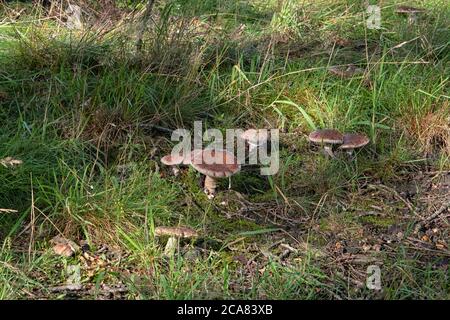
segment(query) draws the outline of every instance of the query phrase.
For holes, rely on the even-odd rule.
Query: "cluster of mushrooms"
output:
[[[215,196],[217,185],[217,179],[230,177],[240,171],[241,167],[236,157],[231,153],[225,150],[208,149],[198,150],[191,151],[188,155],[178,154],[180,155],[167,155],[161,158],[161,162],[165,165],[175,167],[181,165],[190,165],[196,170],[205,176],[204,191],[210,199]],[[184,240],[192,240],[199,236],[197,232],[190,228],[181,226],[175,227],[160,226],[154,229],[154,233],[155,237],[162,238],[168,238],[164,250],[164,256],[169,257],[174,255],[180,242]],[[267,143],[269,137],[266,131],[259,131],[255,129],[250,129],[243,132],[240,138],[246,141],[249,153],[254,152],[258,147]],[[204,159],[212,159],[210,158],[221,159],[218,163],[209,163]]]
[[[217,185],[217,179],[230,177],[240,171],[241,167],[236,157],[231,153],[225,150],[209,149],[197,149],[192,151],[187,155],[167,155],[161,158],[161,162],[166,165],[174,167],[181,165],[190,165],[197,171],[206,176],[204,184],[204,191],[210,199],[215,196]],[[351,156],[354,149],[360,148],[368,144],[370,140],[366,135],[358,133],[347,133],[343,134],[337,130],[333,129],[321,129],[313,131],[308,137],[308,140],[313,143],[322,145],[327,156],[334,157],[333,146],[338,146],[338,149],[345,151]],[[164,255],[168,257],[173,256],[178,246],[179,242],[185,239],[193,239],[199,236],[195,230],[185,227],[162,227],[156,227],[154,232],[155,236],[161,238],[168,237],[164,251]],[[267,144],[269,138],[266,131],[260,131],[253,129],[248,129],[240,137],[246,141],[249,153],[253,152],[260,146]],[[210,163],[204,159],[220,159],[219,163]]]
[[[366,145],[370,142],[369,138],[365,135],[360,133],[347,133],[343,134],[337,130],[333,129],[322,129],[320,130],[315,130],[308,136],[308,140],[313,143],[320,144],[323,146],[325,154],[333,158],[335,157],[332,149],[334,145],[335,146],[339,145],[338,149],[346,151],[352,157],[354,149],[360,148]]]
[[[213,198],[216,192],[217,184],[217,180],[223,178],[229,178],[240,171],[241,167],[236,157],[231,153],[225,150],[209,149],[199,149],[191,151],[189,155],[167,155],[160,159],[164,165],[172,166],[185,165],[190,165],[197,171],[204,175],[205,175],[204,187],[204,191],[210,199]],[[248,129],[241,134],[241,139],[246,141],[249,153],[255,152],[257,148],[267,143],[268,139],[267,131],[252,129]],[[207,159],[222,159],[216,163],[207,163],[210,161],[204,161]]]
[[[169,166],[175,166],[185,164],[189,164],[197,171],[204,175],[205,175],[204,188],[205,193],[207,194],[209,198],[213,198],[216,192],[217,184],[217,179],[230,177],[240,171],[241,167],[234,155],[225,150],[207,149],[202,150],[194,150],[188,156],[178,155],[180,156],[167,155],[160,159],[162,163]],[[223,160],[218,163],[208,163],[203,159],[211,159],[215,157]]]
[[[225,150],[209,149],[202,150],[193,150],[187,155],[167,155],[161,158],[161,162],[166,165],[176,167],[180,165],[190,165],[197,171],[206,176],[204,183],[204,191],[210,199],[215,196],[217,185],[217,179],[230,177],[240,171],[241,167],[236,158],[233,154]],[[355,149],[360,148],[366,145],[370,142],[369,138],[365,135],[360,133],[342,133],[334,129],[320,129],[312,132],[308,137],[309,141],[316,144],[320,144],[323,148],[325,155],[334,158],[333,147],[343,151],[352,156]],[[194,230],[186,227],[157,227],[155,230],[155,237],[168,237],[164,252],[165,256],[172,256],[175,252],[178,242],[182,239],[192,239],[198,237],[198,233]],[[241,139],[245,140],[248,148],[249,153],[253,152],[259,147],[267,144],[268,138],[267,131],[261,131],[254,129],[248,129],[241,135]],[[407,15],[409,24],[413,24],[417,22],[417,16],[426,10],[405,6],[398,6],[395,13]],[[363,69],[356,69],[352,65],[343,71],[331,69],[331,72],[341,76],[353,75],[356,71],[362,73]],[[218,163],[208,163],[203,160],[212,157],[217,157],[223,160]]]
[[[211,149],[196,149],[185,155],[181,154],[177,155],[170,154],[161,158],[161,162],[165,165],[175,167],[182,165],[190,165],[197,171],[205,176],[204,187],[204,191],[210,199],[216,194],[217,184],[217,180],[223,178],[229,178],[241,170],[241,166],[238,162],[237,158],[231,153],[225,150]],[[337,130],[333,129],[320,129],[312,132],[307,138],[310,142],[322,145],[326,155],[334,158],[333,146],[338,146],[338,149],[345,151],[352,157],[353,150],[367,145],[370,141],[366,135],[359,133],[347,133],[343,134]],[[241,138],[246,141],[249,153],[255,152],[258,147],[265,145],[268,141],[268,136],[267,131],[259,131],[255,129],[250,129],[243,132]],[[206,159],[221,159],[216,163],[211,163]]]

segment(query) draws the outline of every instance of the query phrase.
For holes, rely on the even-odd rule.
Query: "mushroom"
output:
[[[416,8],[408,6],[398,6],[395,12],[398,14],[404,14],[408,16],[408,23],[411,25],[415,24],[417,21],[418,14],[422,13],[426,10],[421,8]]]
[[[316,130],[311,133],[310,134],[308,138],[310,142],[316,143],[323,144],[325,154],[328,156],[334,157],[334,155],[332,149],[332,145],[335,144],[341,144],[343,141],[343,135],[338,131],[334,129],[323,129],[319,130]]]
[[[172,256],[175,252],[177,245],[177,239],[189,239],[198,237],[198,233],[194,230],[190,228],[186,227],[168,227],[162,226],[160,227],[156,227],[154,231],[155,236],[160,237],[168,236],[169,238],[166,244],[164,251],[164,256]]]
[[[190,163],[193,168],[206,176],[204,184],[204,190],[208,197],[209,198],[213,198],[216,192],[217,182],[217,178],[230,177],[240,171],[240,165],[234,155],[229,152],[224,150],[208,149],[202,150],[194,150],[191,154],[191,161]]]
[[[365,134],[353,133],[345,133],[343,137],[343,144],[338,148],[346,151],[350,156],[352,155],[355,148],[359,148],[364,146],[368,144],[370,140]]]
[[[248,143],[249,147],[249,153],[250,153],[255,149],[260,146],[262,146],[266,144],[268,139],[268,134],[267,130],[248,129],[242,133],[240,137]]]
[[[171,155],[167,155],[161,158],[161,163],[168,166],[172,166],[172,170],[174,175],[177,176],[179,172],[179,168],[177,166],[181,164],[185,164],[186,163],[185,159],[190,160],[190,156],[188,157],[186,157],[180,154],[178,155],[169,154]]]
[[[59,235],[56,236],[50,240],[50,243],[53,244],[53,250],[55,254],[67,257],[70,257],[74,255],[80,248],[79,246],[72,241],[65,238]]]

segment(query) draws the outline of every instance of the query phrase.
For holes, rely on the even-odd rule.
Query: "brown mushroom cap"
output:
[[[161,158],[161,162],[165,165],[171,166],[180,164],[184,163],[185,159],[190,159],[190,155],[187,157],[182,156],[184,155],[175,155],[169,154],[171,155],[167,155]]]
[[[358,148],[364,146],[370,142],[370,140],[367,136],[363,134],[353,133],[346,133],[348,134],[344,134],[343,143],[339,148],[342,149],[351,149]]]
[[[234,155],[227,151],[223,150],[203,149],[205,150],[194,150],[191,154],[191,164],[194,169],[203,174],[210,177],[228,177],[237,173],[240,169],[240,165]]]
[[[417,13],[421,13],[425,11],[425,9],[412,7],[408,6],[398,6],[396,10],[394,11],[397,13],[408,14]]]
[[[166,227],[162,226],[160,227],[156,227],[154,231],[155,235],[158,236],[167,236],[183,238],[191,238],[198,237],[198,233],[194,230],[190,228],[186,227]]]
[[[267,141],[268,139],[268,134],[267,130],[248,129],[241,134],[241,138],[251,143],[257,144],[261,144]]]
[[[317,130],[310,133],[309,137],[309,141],[317,143],[335,144],[339,144],[343,142],[343,134],[338,131],[334,129],[324,129],[320,130]]]

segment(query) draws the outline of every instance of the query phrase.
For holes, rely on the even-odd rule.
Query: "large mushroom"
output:
[[[234,155],[229,152],[224,150],[208,149],[202,150],[194,150],[191,154],[191,161],[190,163],[193,168],[206,176],[204,184],[204,190],[209,198],[213,198],[216,192],[217,182],[218,178],[230,177],[240,171],[240,165]]]
[[[343,141],[343,134],[338,131],[334,129],[322,129],[320,130],[316,130],[311,133],[308,138],[310,142],[311,142],[323,145],[325,154],[329,156],[334,157],[332,149],[333,144],[341,144]]]
[[[398,14],[408,15],[408,23],[411,25],[415,24],[417,21],[418,16],[419,14],[424,12],[425,10],[426,9],[412,7],[408,6],[398,6],[396,10],[394,11]]]
[[[339,149],[344,150],[351,156],[353,153],[354,149],[362,147],[366,145],[370,142],[370,140],[365,134],[355,133],[345,133],[343,137],[343,142]]]
[[[255,149],[266,144],[267,144],[268,138],[268,134],[267,130],[248,129],[242,133],[240,137],[248,143],[249,147],[249,153],[250,153]]]
[[[169,256],[173,256],[177,247],[177,243],[179,239],[190,239],[198,237],[198,233],[194,230],[190,228],[186,227],[168,227],[163,226],[155,228],[154,233],[156,237],[165,237],[165,236],[169,237],[164,250],[164,255]]]

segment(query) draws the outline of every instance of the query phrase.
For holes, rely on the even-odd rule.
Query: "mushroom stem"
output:
[[[416,24],[417,20],[417,15],[414,13],[412,13],[408,15],[408,23],[409,25],[413,25]]]
[[[333,151],[332,152],[332,147],[329,145],[324,145],[324,149],[325,155],[330,157],[333,158],[335,157]]]
[[[214,195],[216,191],[217,183],[216,179],[215,178],[210,176],[206,176],[204,184],[204,192],[210,195]]]
[[[347,149],[346,152],[350,160],[350,161],[354,161],[356,158],[354,151],[354,149]]]
[[[170,257],[174,255],[176,250],[177,245],[177,241],[176,237],[169,237],[164,250],[164,255],[168,257]]]

